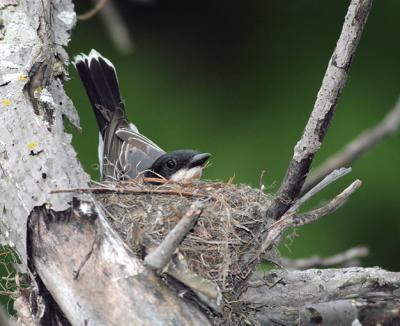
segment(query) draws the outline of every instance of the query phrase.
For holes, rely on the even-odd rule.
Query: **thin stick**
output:
[[[99,0],[92,9],[85,13],[77,16],[78,19],[81,20],[87,20],[95,16],[98,12],[102,10],[106,4],[108,0]]]
[[[288,168],[284,179],[272,204],[266,214],[267,220],[272,219],[278,220],[292,205],[299,195],[311,166],[314,156],[317,152],[322,144],[338,101],[347,79],[349,69],[367,19],[372,4],[372,0],[352,0],[349,6],[343,27],[335,49],[329,63],[311,115],[300,140],[295,147],[293,157]]]
[[[192,229],[201,213],[204,207],[204,203],[198,201],[193,203],[185,214],[182,218],[176,225],[168,234],[159,246],[153,251],[145,257],[144,261],[146,265],[153,269],[157,270],[161,270],[167,265],[175,251],[178,247],[181,242],[188,232]]]
[[[335,181],[351,172],[351,168],[343,168],[332,171],[329,175],[328,175],[321,181],[297,201],[295,203],[287,212],[295,212],[308,200],[323,189]]]
[[[109,1],[102,11],[100,11],[100,16],[103,22],[106,27],[112,41],[119,52],[125,55],[130,54],[134,51],[134,47],[135,47],[132,35],[124,19],[116,6],[113,1]]]
[[[81,188],[59,189],[51,190],[50,194],[67,193],[86,193],[88,192],[100,194],[104,193],[127,194],[155,194],[174,195],[178,195],[190,197],[210,197],[209,195],[205,194],[198,193],[186,191],[176,190],[169,190],[155,189],[151,190],[147,189],[134,189],[127,187],[114,188],[102,187],[89,187],[85,188]]]
[[[355,261],[360,258],[368,256],[369,252],[368,248],[363,246],[359,246],[349,249],[346,251],[327,258],[322,258],[318,256],[315,256],[303,259],[295,259],[281,258],[280,263],[286,268],[292,270],[304,270],[312,268],[325,268],[335,266],[342,266]]]
[[[340,167],[348,167],[356,160],[366,152],[373,148],[373,147],[384,139],[390,136],[398,130],[400,126],[400,97],[393,109],[386,115],[382,121],[373,128],[365,131],[349,143],[341,150],[326,160],[320,167],[310,174],[302,190],[303,193],[305,193],[332,171]]]
[[[351,195],[361,186],[362,182],[359,180],[355,180],[354,182],[333,199],[327,204],[319,208],[309,212],[299,215],[294,212],[289,212],[283,216],[280,220],[277,221],[268,228],[268,234],[265,240],[256,254],[255,260],[264,252],[272,246],[276,244],[284,231],[291,227],[297,227],[312,223],[324,216],[332,213],[342,206]]]

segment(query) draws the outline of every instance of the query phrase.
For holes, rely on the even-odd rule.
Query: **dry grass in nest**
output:
[[[245,249],[246,244],[252,239],[258,230],[263,216],[270,203],[270,197],[261,190],[252,188],[246,185],[237,186],[230,183],[226,184],[218,182],[203,182],[199,184],[185,187],[174,184],[168,184],[160,186],[126,183],[126,187],[136,190],[136,193],[122,194],[121,187],[125,187],[124,183],[118,185],[120,194],[114,192],[96,195],[99,201],[105,209],[115,229],[138,256],[143,258],[149,250],[159,245],[168,233],[177,223],[194,201],[203,200],[206,205],[194,228],[185,238],[179,247],[179,251],[183,254],[190,269],[203,277],[217,282],[223,292],[230,292],[233,278],[242,276],[238,259]]]

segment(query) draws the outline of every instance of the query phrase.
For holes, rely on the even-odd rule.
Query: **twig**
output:
[[[113,1],[108,1],[108,4],[100,12],[100,16],[108,30],[110,37],[118,51],[123,54],[127,55],[132,53],[134,49],[134,42],[129,29],[118,9]]]
[[[268,228],[268,234],[265,240],[256,254],[255,260],[263,253],[273,245],[276,244],[277,240],[280,238],[284,231],[291,227],[297,227],[312,223],[322,217],[332,213],[342,206],[352,193],[353,193],[360,187],[362,183],[360,180],[356,180],[349,186],[327,204],[317,209],[300,215],[293,212],[286,213],[281,219],[277,221]]]
[[[127,187],[116,188],[102,187],[89,187],[85,188],[84,187],[80,188],[56,189],[51,191],[50,194],[69,193],[85,193],[89,192],[98,194],[103,193],[129,194],[155,194],[174,195],[178,195],[190,197],[210,197],[209,195],[205,194],[198,193],[186,191],[176,190],[172,190],[152,189],[154,190],[146,189],[134,189]]]
[[[95,5],[92,9],[85,13],[77,16],[78,19],[81,20],[87,20],[95,16],[98,12],[102,10],[106,4],[108,0],[97,0],[99,1],[95,1]]]
[[[351,168],[342,168],[330,172],[330,174],[328,175],[321,181],[298,200],[295,203],[287,212],[295,212],[308,200],[323,189],[333,182],[346,175],[350,172],[351,172]]]
[[[382,121],[373,128],[365,131],[349,143],[341,150],[326,160],[322,165],[309,175],[301,192],[306,192],[333,170],[340,167],[345,167],[349,166],[357,159],[372,148],[381,141],[396,132],[400,126],[400,97],[393,109],[386,115]]]
[[[304,270],[312,268],[323,268],[341,265],[345,265],[348,263],[358,259],[364,257],[368,256],[369,252],[367,247],[359,246],[350,249],[346,251],[327,258],[322,258],[319,256],[315,256],[303,259],[295,259],[281,258],[280,262],[286,269],[295,270]]]
[[[295,147],[293,157],[288,168],[284,179],[272,204],[266,214],[267,220],[272,219],[278,220],[291,206],[298,197],[302,188],[312,163],[314,157],[321,145],[327,132],[328,127],[335,110],[338,100],[346,82],[349,69],[367,19],[372,4],[372,0],[352,0],[349,7],[342,30],[335,49],[329,63],[311,115],[300,140]]]
[[[146,256],[144,260],[145,264],[151,268],[157,270],[161,270],[167,265],[175,251],[178,247],[180,243],[189,231],[192,229],[201,213],[204,206],[204,203],[198,201],[193,203],[185,214],[182,218],[176,225],[168,234],[159,246],[153,251]]]

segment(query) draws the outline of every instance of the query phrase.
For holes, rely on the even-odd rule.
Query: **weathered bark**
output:
[[[208,324],[207,318],[172,292],[125,247],[119,238],[111,229],[102,213],[93,207],[94,201],[87,195],[78,196],[71,207],[73,193],[52,194],[51,190],[55,188],[88,187],[89,177],[83,170],[70,143],[71,136],[64,132],[63,121],[64,115],[78,127],[79,120],[71,102],[65,94],[63,88],[64,69],[69,60],[63,47],[67,44],[70,30],[75,24],[75,14],[71,0],[27,0],[23,1],[0,3],[3,25],[3,39],[0,44],[0,106],[0,121],[2,126],[0,142],[1,167],[0,174],[2,225],[2,243],[12,246],[20,256],[25,267],[32,275],[31,313],[34,322],[51,325],[67,325],[156,324]]]
[[[42,207],[35,208],[29,223],[30,256],[34,258],[34,268],[49,291],[64,313],[67,320],[73,325],[139,325],[145,323],[150,325],[167,324],[188,325],[208,324],[207,319],[195,308],[185,304],[172,293],[151,270],[144,267],[141,261],[130,252],[104,219],[92,203],[74,199],[72,207],[62,212],[55,212]]]
[[[329,269],[323,270],[313,269],[305,271],[271,271],[252,283],[254,287],[249,289],[243,297],[243,302],[257,306],[257,319],[264,325],[364,325],[397,325],[400,320],[400,273],[388,272],[378,268],[349,268],[345,269]]]
[[[68,31],[75,25],[75,15],[71,1],[57,0],[49,1],[31,0],[29,1],[17,1],[18,5],[9,5],[2,9],[3,29],[4,38],[0,43],[0,123],[1,127],[0,150],[0,186],[1,190],[0,207],[2,213],[2,242],[15,247],[22,260],[26,263],[26,236],[27,218],[34,207],[46,203],[56,211],[67,209],[72,194],[51,195],[50,191],[56,186],[84,186],[88,184],[89,178],[76,159],[76,154],[71,145],[71,136],[63,131],[63,115],[79,126],[79,119],[73,106],[63,89],[64,68],[69,58],[62,46],[67,44],[69,36]]]

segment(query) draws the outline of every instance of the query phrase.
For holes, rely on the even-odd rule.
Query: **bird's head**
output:
[[[162,155],[154,162],[144,176],[150,178],[156,178],[161,176],[169,180],[180,183],[190,183],[201,178],[203,168],[208,159],[210,158],[211,154],[207,153],[202,153],[192,150],[176,150]]]

